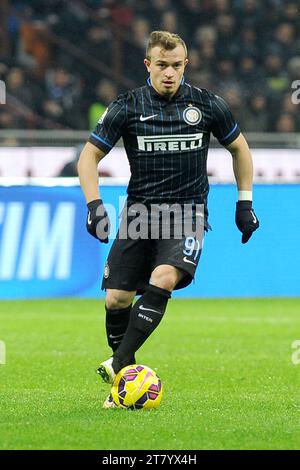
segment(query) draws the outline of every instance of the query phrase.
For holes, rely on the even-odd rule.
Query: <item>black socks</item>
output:
[[[171,293],[167,290],[151,285],[149,285],[145,292],[135,304],[131,310],[128,327],[124,336],[121,344],[117,345],[114,355],[113,367],[116,372],[126,365],[127,359],[128,357],[132,357],[156,328],[160,322],[165,312],[169,298],[171,297]],[[118,340],[118,338],[109,338],[114,339]],[[111,333],[114,337],[114,333]]]
[[[106,313],[106,331],[108,344],[114,352],[118,348],[123,338],[128,326],[132,304],[124,309],[120,309],[110,310],[105,305]],[[135,357],[133,353],[124,361],[127,365],[136,363]]]
[[[123,309],[119,309],[111,310],[105,306],[106,312],[106,329],[108,345],[115,351],[118,347],[122,340],[127,328],[130,316],[130,313],[132,305],[131,305]]]

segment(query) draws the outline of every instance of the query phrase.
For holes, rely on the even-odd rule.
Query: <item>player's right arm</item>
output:
[[[98,172],[97,168],[99,163],[109,152],[120,138],[126,121],[126,110],[124,94],[111,103],[99,120],[94,130],[91,134],[80,156],[78,164],[78,172],[81,186],[85,196],[87,203],[99,198],[98,177]]]
[[[77,167],[81,186],[87,203],[88,213],[86,223],[87,231],[95,238],[101,242],[108,243],[109,227],[109,219],[101,198],[100,197],[98,175],[98,165],[101,160],[107,154],[102,150],[98,149],[96,146],[89,142],[87,142],[81,153]]]
[[[88,211],[86,226],[89,233],[102,242],[107,243],[109,231],[109,219],[101,198],[100,197],[98,177],[98,164],[113,147],[122,135],[126,120],[126,107],[124,101],[124,97],[121,96],[111,104],[100,118],[96,127],[90,136],[80,156],[78,164],[78,173],[82,189],[87,203]]]
[[[99,187],[98,178],[98,166],[99,162],[103,159],[106,154],[103,150],[101,150],[91,143],[87,142],[84,147],[81,153],[77,166],[79,178],[82,190],[84,194],[87,204],[96,199],[100,199]]]

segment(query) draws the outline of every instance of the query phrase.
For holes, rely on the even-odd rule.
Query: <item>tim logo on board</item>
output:
[[[80,295],[99,277],[99,266],[96,259],[97,251],[94,245],[90,243],[86,233],[84,221],[86,216],[80,194],[72,188],[13,187],[0,190],[0,298],[25,298]],[[89,258],[94,263],[88,263]]]

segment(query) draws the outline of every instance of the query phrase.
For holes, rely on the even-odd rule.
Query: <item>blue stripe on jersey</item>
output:
[[[98,136],[94,133],[92,133],[91,136],[100,141],[106,145],[110,148],[112,148],[112,145],[107,142],[103,139]]]
[[[221,142],[225,140],[232,135],[237,128],[237,123],[236,123],[233,129],[223,138],[219,141]]]

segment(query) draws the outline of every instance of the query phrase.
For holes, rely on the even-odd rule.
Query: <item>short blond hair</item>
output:
[[[151,49],[157,46],[161,46],[165,50],[172,50],[179,45],[183,46],[185,53],[186,58],[187,56],[187,48],[185,43],[181,37],[177,34],[166,31],[153,31],[150,35],[148,43],[146,50],[146,58],[150,61],[150,53]]]

